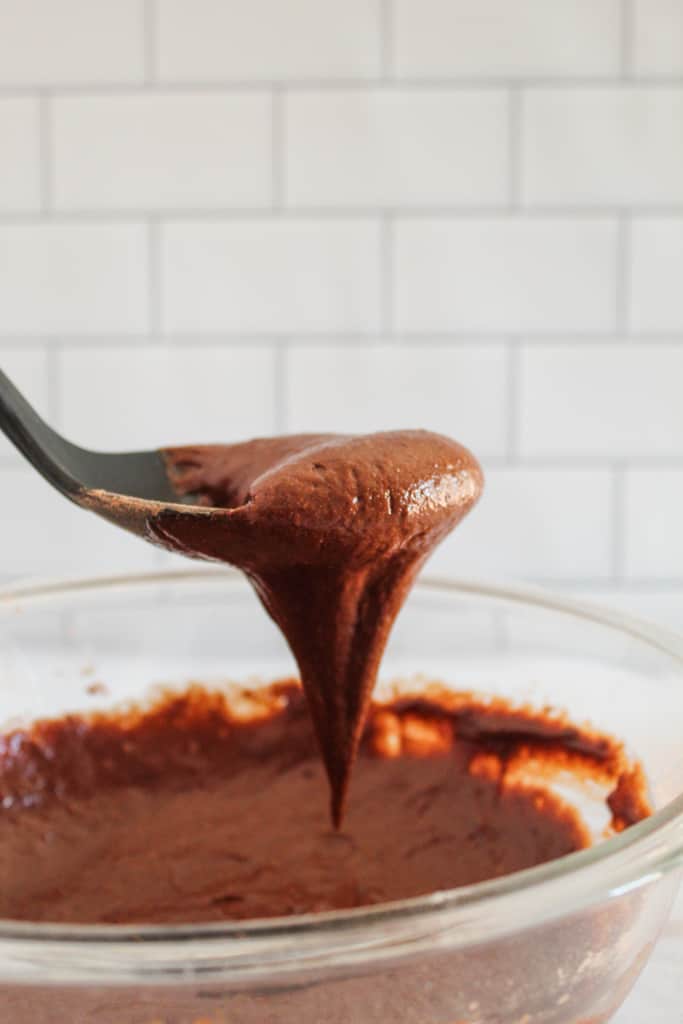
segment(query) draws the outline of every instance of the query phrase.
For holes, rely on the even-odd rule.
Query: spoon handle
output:
[[[81,489],[78,483],[66,470],[64,464],[73,446],[49,427],[0,368],[0,429],[33,466],[43,475],[48,482],[70,497]]]

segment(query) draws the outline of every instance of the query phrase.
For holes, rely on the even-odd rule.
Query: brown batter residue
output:
[[[192,922],[269,917],[359,906],[411,897],[508,874],[585,848],[592,840],[578,810],[551,790],[549,783],[560,773],[601,786],[613,813],[612,831],[649,815],[642,775],[617,741],[558,716],[434,688],[419,697],[402,696],[371,707],[361,742],[344,831],[331,830],[325,819],[326,780],[301,688],[290,680],[259,691],[210,692],[199,686],[163,695],[151,707],[46,720],[0,738],[0,917],[59,922]]]

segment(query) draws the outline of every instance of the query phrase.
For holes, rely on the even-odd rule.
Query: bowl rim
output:
[[[187,982],[190,976],[226,980],[281,977],[294,971],[319,971],[400,958],[438,949],[449,950],[501,937],[625,895],[654,883],[683,863],[683,792],[647,819],[599,845],[501,878],[374,906],[261,920],[170,925],[68,925],[0,920],[0,976],[51,979],[74,983],[106,979],[106,984]],[[556,595],[538,586],[427,576],[415,583],[416,591],[493,599],[572,616],[627,635],[671,657],[683,677],[683,634],[592,603]],[[0,587],[0,615],[22,603],[38,603],[88,591],[104,592],[123,587],[201,583],[245,582],[237,570],[208,568],[89,576],[11,583]]]

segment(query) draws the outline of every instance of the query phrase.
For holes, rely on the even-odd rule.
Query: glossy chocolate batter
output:
[[[404,696],[371,707],[361,742],[344,832],[329,829],[324,811],[327,785],[305,700],[299,685],[290,680],[259,691],[208,692],[199,686],[163,696],[149,708],[47,721],[0,736],[0,917],[57,922],[195,922],[268,917],[359,906],[420,895],[517,871],[586,847],[592,840],[578,810],[553,792],[549,784],[559,772],[601,788],[613,812],[611,830],[619,829],[649,814],[642,773],[627,760],[620,743],[562,718],[434,688],[419,697]]]
[[[465,448],[445,437],[423,431],[396,431],[365,436],[301,435],[256,440],[237,445],[174,448],[165,451],[169,475],[179,494],[197,494],[201,503],[216,510],[212,516],[191,516],[184,512],[167,508],[148,522],[149,534],[176,551],[233,564],[247,573],[263,604],[285,635],[297,662],[332,790],[332,815],[336,826],[341,823],[350,772],[388,634],[419,569],[440,540],[458,523],[479,497],[484,477],[476,460]]]

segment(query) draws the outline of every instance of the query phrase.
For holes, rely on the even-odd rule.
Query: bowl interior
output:
[[[511,1003],[538,1007],[542,1021],[578,1024],[566,999],[587,968],[595,975],[580,1020],[604,1020],[623,997],[650,949],[672,899],[683,850],[683,762],[679,737],[683,695],[683,646],[678,637],[612,613],[573,604],[532,590],[450,581],[423,581],[414,589],[391,638],[378,690],[380,695],[399,680],[412,689],[435,679],[455,689],[503,695],[515,701],[566,709],[576,722],[587,721],[622,738],[645,765],[657,813],[651,818],[596,848],[502,878],[393,904],[269,921],[177,926],[62,926],[0,921],[0,976],[25,984],[97,985],[202,983],[189,1019],[201,1018],[201,998],[210,983],[281,990],[286,1001],[306,977],[317,985],[326,972],[370,972],[398,961],[415,963],[415,991],[423,991],[422,958],[436,957],[434,992],[447,999],[441,955],[464,957],[459,969],[449,960],[452,982],[447,1020],[465,1019],[472,997],[489,999],[491,1019],[519,1019]],[[35,718],[98,709],[145,697],[155,685],[182,686],[193,679],[217,687],[229,681],[257,685],[295,672],[291,655],[246,582],[234,572],[201,571],[18,587],[0,594],[0,731]],[[491,956],[506,966],[489,992],[471,969],[479,949],[488,979]],[[529,969],[552,948],[553,971]],[[383,1001],[391,1000],[396,981],[389,970]],[[555,1017],[543,1016],[550,1004],[559,1008]],[[595,836],[604,822],[594,814]],[[583,957],[579,973],[568,967]],[[517,982],[508,977],[514,959]]]
[[[413,689],[425,681],[439,681],[452,688],[502,695],[516,702],[566,710],[576,723],[588,722],[626,741],[629,753],[643,761],[657,810],[683,792],[683,750],[680,743],[683,691],[679,640],[617,616],[555,600],[535,592],[482,587],[475,584],[425,581],[415,588],[394,629],[382,668],[378,696],[396,682]],[[232,681],[256,686],[296,672],[286,644],[245,581],[234,573],[203,571],[44,588],[5,597],[0,605],[0,727],[66,712],[92,710],[143,697],[156,685],[181,686],[195,679],[211,686]]]

